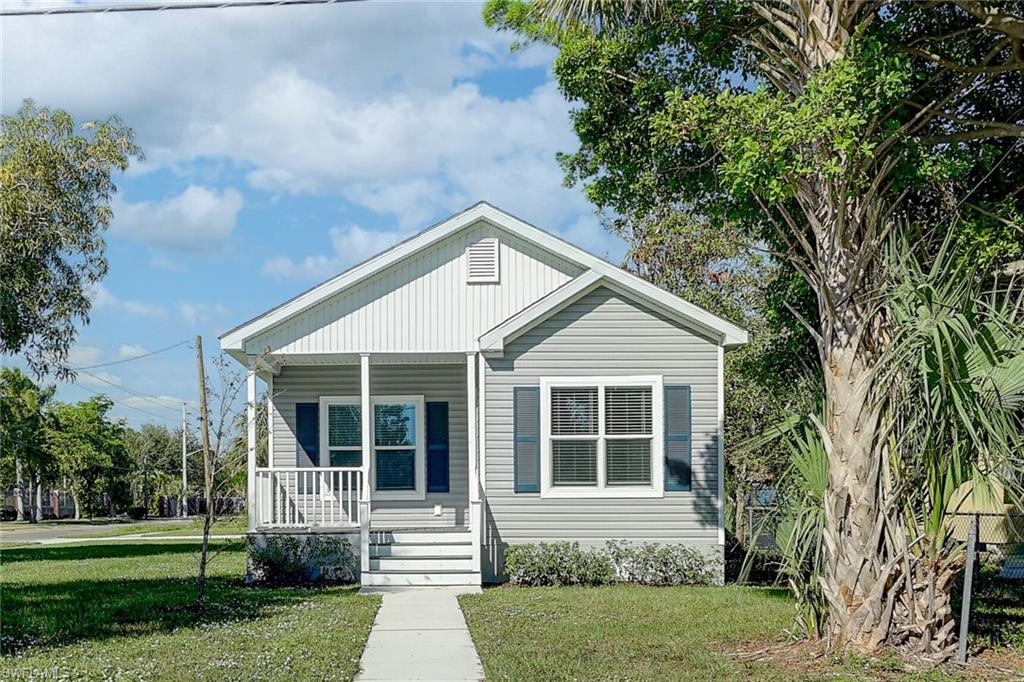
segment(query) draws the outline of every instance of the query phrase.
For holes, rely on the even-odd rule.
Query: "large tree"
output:
[[[76,125],[68,112],[38,107],[28,99],[16,115],[0,118],[0,272],[0,354],[23,353],[31,369],[40,377],[52,370],[59,376],[68,377],[67,356],[77,334],[76,321],[87,322],[91,304],[90,291],[107,272],[103,234],[112,219],[110,201],[115,189],[112,179],[113,171],[125,171],[131,158],[142,155],[133,142],[133,133],[116,118]]]
[[[1021,255],[1024,175],[1024,12],[1018,3],[964,0],[911,3],[862,0],[705,1],[629,3],[576,1],[529,4],[492,0],[484,14],[491,24],[560,47],[554,70],[563,94],[578,105],[572,116],[581,149],[561,158],[570,182],[580,182],[614,228],[623,232],[666,205],[698,217],[717,230],[741,233],[752,247],[760,245],[800,272],[814,294],[813,315],[799,315],[815,341],[824,392],[824,418],[819,429],[828,457],[828,481],[824,496],[826,564],[823,577],[830,640],[870,651],[883,642],[912,640],[924,650],[949,651],[948,585],[943,585],[938,610],[921,611],[914,604],[934,602],[936,583],[928,565],[912,566],[915,541],[901,515],[887,453],[893,431],[881,418],[878,372],[889,347],[887,308],[882,299],[886,243],[905,235],[907,248],[926,250],[947,235],[987,271]]]

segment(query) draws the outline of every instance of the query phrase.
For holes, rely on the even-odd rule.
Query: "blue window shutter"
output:
[[[691,490],[692,468],[692,438],[691,391],[689,386],[673,385],[665,385],[664,390],[664,429],[665,491],[687,491]]]
[[[296,431],[297,445],[309,458],[313,466],[320,466],[319,455],[319,403],[296,403],[295,409],[296,419]]]
[[[449,492],[449,407],[447,402],[426,402],[427,442],[427,492]]]
[[[513,387],[514,489],[516,493],[535,493],[540,491],[540,387]]]

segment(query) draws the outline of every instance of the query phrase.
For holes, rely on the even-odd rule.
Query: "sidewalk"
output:
[[[357,682],[391,680],[446,680],[477,681],[483,679],[483,670],[457,600],[457,595],[473,588],[433,588],[416,587],[367,590],[382,593],[383,599],[361,659]]]

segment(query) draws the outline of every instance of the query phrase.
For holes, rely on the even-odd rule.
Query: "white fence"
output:
[[[324,468],[290,468],[284,469],[256,468],[256,510],[257,526],[264,528],[301,528],[356,527],[360,525],[359,499],[362,488],[362,472],[359,468],[339,467]]]

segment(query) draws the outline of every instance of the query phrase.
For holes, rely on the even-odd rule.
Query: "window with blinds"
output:
[[[650,386],[607,386],[604,393],[605,425],[606,486],[651,485],[651,460],[653,429],[652,398],[653,391]]]
[[[655,427],[654,404],[654,381],[637,385],[603,380],[592,386],[548,386],[548,448],[551,486],[567,488],[635,488],[652,486]]]
[[[483,238],[469,245],[466,250],[466,273],[467,283],[499,283],[499,242],[497,238]]]
[[[362,466],[360,405],[347,404],[327,404],[327,446],[330,467],[357,467]]]

